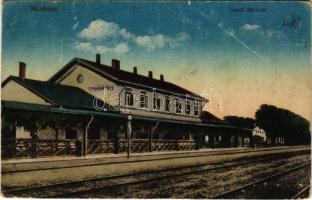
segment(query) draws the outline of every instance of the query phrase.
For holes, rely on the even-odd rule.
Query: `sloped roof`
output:
[[[41,81],[29,79],[21,80],[20,78],[13,76],[9,76],[2,84],[2,88],[9,80],[13,80],[24,86],[31,91],[53,105],[65,107],[79,108],[94,109],[93,105],[94,97],[81,89],[75,87],[57,84],[51,83],[52,82]],[[98,104],[105,104],[98,100]]]
[[[77,63],[93,71],[98,74],[115,82],[123,85],[127,85],[135,87],[144,88],[154,88],[162,91],[169,94],[175,93],[181,95],[185,95],[187,94],[201,99],[206,100],[206,99],[190,91],[175,84],[169,82],[147,77],[139,74],[134,74],[134,73],[122,70],[121,69],[117,70],[109,66],[103,64],[99,64],[95,62],[79,58],[75,58],[72,60],[48,80],[50,82],[55,82],[61,77]]]
[[[227,124],[227,122],[219,118],[207,111],[202,111],[201,117],[203,122],[206,123],[215,122],[213,123],[218,123]]]
[[[65,108],[59,108],[48,105],[42,105],[26,103],[21,102],[5,101],[1,101],[2,106],[6,108],[13,109],[31,110],[36,111],[43,111],[55,113],[77,114],[86,115],[90,115],[107,117],[116,118],[122,118],[127,119],[127,115],[116,112],[110,112],[88,111],[79,109]],[[226,124],[212,123],[193,122],[187,121],[177,120],[173,120],[157,118],[140,116],[133,116],[133,120],[153,121],[158,122],[171,123],[175,124],[188,125],[206,127],[225,128],[229,129],[233,129],[245,131],[247,132],[252,131],[252,129],[242,128],[241,128]]]

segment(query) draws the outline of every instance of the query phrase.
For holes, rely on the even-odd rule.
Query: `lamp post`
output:
[[[127,140],[128,144],[127,153],[127,157],[130,158],[131,144],[131,136],[132,128],[131,124],[132,116],[131,114],[129,115],[128,116],[127,132]]]

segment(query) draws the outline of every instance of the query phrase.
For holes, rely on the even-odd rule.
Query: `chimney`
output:
[[[151,71],[148,72],[148,77],[151,78],[153,78],[153,72]]]
[[[100,54],[96,54],[96,62],[97,64],[101,64],[101,55]]]
[[[164,77],[162,73],[160,76],[160,81],[164,81]]]
[[[117,69],[115,70],[120,70],[120,61],[116,59],[112,59],[112,68]]]
[[[19,62],[19,77],[21,80],[25,80],[26,70],[26,64],[23,62]]]
[[[137,67],[135,65],[133,68],[133,73],[137,75]]]

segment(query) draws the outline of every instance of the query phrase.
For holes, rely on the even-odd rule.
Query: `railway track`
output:
[[[311,186],[312,185],[309,185],[304,188],[291,198],[291,199],[295,199],[304,198],[305,196],[303,195],[309,194],[309,193]]]
[[[298,154],[298,152],[292,152],[290,153],[283,153],[264,156],[253,157],[231,161],[225,162],[218,162],[206,165],[196,166],[192,166],[182,167],[171,169],[158,170],[150,172],[141,172],[137,173],[114,176],[106,177],[84,180],[76,182],[69,182],[54,184],[43,186],[39,186],[23,188],[8,190],[4,190],[3,192],[5,196],[32,197],[51,197],[49,198],[80,196],[78,195],[101,190],[107,190],[130,185],[137,184],[141,184],[148,183],[152,181],[159,181],[176,177],[205,172],[213,170],[228,168],[232,167],[245,165],[253,163],[262,162],[267,162],[278,159],[284,159]],[[93,183],[97,181],[104,181],[109,184],[99,187]],[[91,187],[87,184],[92,184],[96,187]]]
[[[233,198],[233,196],[238,195],[237,194],[247,190],[251,187],[258,185],[265,182],[273,180],[284,175],[287,175],[293,172],[311,165],[311,162],[309,162],[293,168],[292,169],[288,169],[274,174],[266,177],[259,180],[254,181],[234,189],[212,197],[212,199],[222,199]],[[297,198],[307,191],[310,187],[311,186],[309,186],[305,188],[293,197],[290,199],[295,199]]]

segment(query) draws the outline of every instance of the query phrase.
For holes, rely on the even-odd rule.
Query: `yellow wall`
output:
[[[119,105],[119,102],[117,101],[118,97],[113,97],[113,95],[118,95],[120,91],[120,87],[119,87],[114,83],[91,71],[85,68],[78,65],[73,68],[73,69],[70,73],[66,75],[63,79],[59,81],[59,84],[68,85],[80,88],[90,94],[94,96],[96,96],[100,95],[103,101],[104,100],[109,104],[115,106]],[[104,91],[95,91],[90,89],[90,87],[95,87],[97,86],[113,86],[115,90],[109,91],[108,89],[104,95]],[[79,75],[82,74],[84,78],[83,83],[78,83],[77,80],[77,76]]]
[[[42,98],[32,92],[20,84],[13,80],[11,80],[2,88],[1,93],[1,99],[4,100],[9,101],[13,101],[29,103],[40,104],[47,105],[51,105],[51,104],[47,102]]]
[[[119,86],[111,81],[106,79],[90,70],[76,64],[69,72],[59,79],[56,83],[77,87],[85,91],[91,95],[95,96],[109,104],[118,108],[124,110],[125,106],[125,91],[123,86]],[[139,106],[140,92],[143,89],[132,88],[133,93],[135,101],[134,103],[135,105],[132,110],[136,115],[146,116],[151,117],[157,117],[169,119],[185,120],[194,121],[199,121],[199,115],[195,116],[193,111],[194,107],[193,104],[194,104],[193,100],[190,100],[191,110],[191,114],[185,114],[184,110],[181,114],[175,114],[174,105],[175,105],[174,101],[171,107],[171,114],[165,111],[165,107],[161,108],[160,112],[148,112],[140,109]],[[115,90],[107,90],[105,95],[103,91],[98,91],[90,90],[90,87],[101,86],[113,86]],[[149,109],[153,111],[153,99],[154,95],[153,91],[149,90],[144,90],[148,96],[149,102]],[[82,74],[84,78],[83,83],[79,83],[77,80],[78,75]],[[185,99],[182,99],[182,109],[185,110]],[[120,108],[119,106],[119,94],[120,95]]]

